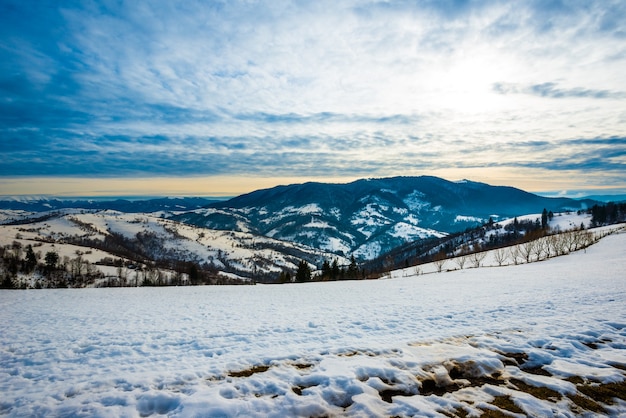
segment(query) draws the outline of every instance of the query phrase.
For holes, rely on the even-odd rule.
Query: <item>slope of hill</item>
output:
[[[224,272],[258,280],[269,279],[274,280],[282,270],[295,271],[301,259],[307,262],[314,268],[324,261],[336,256],[295,243],[291,243],[243,232],[210,230],[146,214],[126,214],[114,211],[63,210],[57,213],[48,213],[43,219],[18,225],[0,225],[0,245],[10,246],[16,241],[22,249],[30,244],[43,254],[51,250],[70,257],[79,250],[83,253],[89,250],[98,249],[93,255],[99,257],[122,257],[127,260],[156,262],[166,266],[174,266],[180,263],[193,262],[216,272]]]
[[[305,183],[260,190],[225,201],[213,203],[207,208],[174,215],[173,219],[190,224],[216,229],[244,231],[296,242],[320,249],[344,255],[352,254],[361,259],[372,259],[389,250],[410,241],[432,237],[439,237],[487,222],[490,217],[496,220],[540,211],[544,208],[555,212],[587,208],[593,201],[580,201],[564,198],[546,198],[511,187],[494,186],[470,181],[452,182],[436,177],[422,176],[359,180],[348,184]]]
[[[457,255],[484,251],[497,248],[513,246],[527,240],[568,231],[587,229],[593,227],[592,215],[586,212],[565,212],[554,214],[549,217],[545,229],[541,227],[542,213],[524,215],[482,225],[443,237],[410,242],[395,248],[374,259],[365,261],[360,265],[364,270],[372,273],[387,271],[391,269],[429,262],[434,258],[448,258]]]
[[[3,389],[0,414],[11,416],[248,416],[434,417],[495,416],[570,417],[621,416],[626,415],[626,232],[606,237],[586,250],[536,263],[498,267],[464,269],[446,273],[403,277],[399,272],[389,280],[297,284],[284,286],[106,289],[74,291],[56,290],[20,292],[0,291],[3,320],[0,324],[0,385]]]

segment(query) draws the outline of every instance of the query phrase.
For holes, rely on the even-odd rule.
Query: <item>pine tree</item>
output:
[[[24,266],[24,270],[27,274],[28,273],[32,272],[35,268],[37,264],[37,258],[33,250],[31,245],[30,244],[27,246]]]
[[[347,274],[347,278],[352,279],[357,278],[358,272],[358,267],[355,260],[354,255],[352,255],[351,258],[351,262],[348,268]]]
[[[333,261],[331,271],[331,280],[338,280],[340,273],[340,271],[337,259],[335,258]]]
[[[322,272],[321,274],[322,280],[327,280],[331,278],[332,273],[330,263],[327,261],[329,260],[324,260],[322,267]]]
[[[306,282],[311,280],[311,271],[309,266],[307,262],[303,260],[301,260],[298,265],[298,269],[296,275],[296,282]]]
[[[45,255],[46,272],[50,272],[54,270],[56,267],[59,260],[59,256],[56,252],[52,251],[48,251]]]

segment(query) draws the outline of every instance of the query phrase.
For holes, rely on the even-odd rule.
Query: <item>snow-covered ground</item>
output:
[[[476,416],[487,410],[507,410],[520,416],[626,415],[626,402],[599,393],[623,395],[626,364],[626,232],[610,235],[585,250],[540,262],[513,266],[464,269],[445,273],[366,281],[297,284],[278,286],[87,289],[0,291],[0,414],[15,416],[214,416]]]

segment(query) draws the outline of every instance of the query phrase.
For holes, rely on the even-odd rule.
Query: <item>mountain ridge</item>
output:
[[[394,248],[416,240],[443,236],[485,223],[491,218],[495,221],[531,213],[539,213],[544,209],[555,212],[585,209],[598,202],[591,200],[578,200],[561,197],[544,197],[509,186],[495,186],[465,179],[455,182],[432,176],[399,176],[395,177],[361,179],[348,183],[332,183],[310,182],[277,186],[258,190],[225,200],[212,200],[201,197],[148,199],[136,201],[122,199],[110,200],[68,200],[52,199],[0,200],[0,208],[14,210],[15,214],[7,213],[3,223],[24,217],[18,211],[48,212],[65,208],[75,208],[93,210],[114,210],[127,213],[150,213],[199,227],[225,231],[243,232],[296,243],[346,257],[352,255],[361,260],[373,259]]]
[[[399,176],[397,177],[362,179],[343,184],[311,182],[278,186],[255,191],[224,201],[211,203],[205,208],[171,216],[179,221],[209,228],[238,230],[299,243],[345,256],[352,254],[361,259],[371,259],[394,247],[416,239],[441,236],[483,223],[492,217],[499,219],[540,212],[545,208],[554,212],[583,209],[597,202],[544,197],[509,186],[497,186],[466,180],[455,182],[432,176]]]

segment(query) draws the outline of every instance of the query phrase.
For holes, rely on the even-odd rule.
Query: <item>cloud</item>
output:
[[[626,82],[622,74],[626,57],[626,39],[620,17],[626,15],[624,2],[580,3],[535,1],[519,3],[501,1],[295,2],[176,2],[157,0],[150,2],[69,1],[59,5],[5,1],[0,6],[0,152],[3,159],[0,176],[137,176],[244,175],[248,174],[378,176],[401,173],[424,173],[449,167],[463,168],[517,166],[555,170],[603,170],[613,173],[623,170]]]
[[[542,97],[562,99],[563,98],[581,98],[604,99],[621,99],[626,98],[626,92],[620,91],[613,91],[601,89],[591,89],[579,87],[567,88],[559,88],[557,83],[553,82],[548,82],[524,86],[510,83],[502,83],[498,82],[493,84],[493,89],[496,93],[503,94],[527,94]]]

